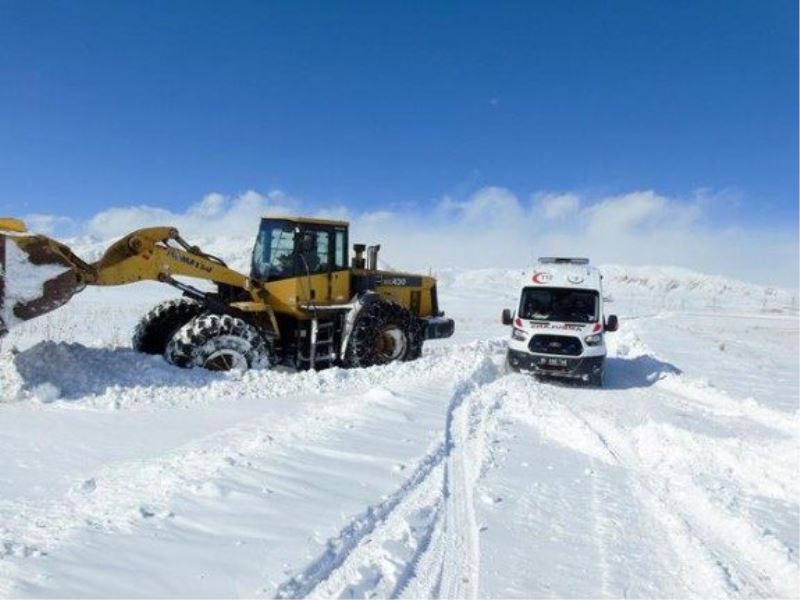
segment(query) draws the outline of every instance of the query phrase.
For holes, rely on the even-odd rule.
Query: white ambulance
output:
[[[525,274],[516,310],[504,309],[502,316],[503,324],[513,326],[507,356],[507,366],[512,370],[585,381],[594,386],[602,387],[606,349],[604,334],[618,330],[617,315],[604,315],[602,276],[598,269],[589,265],[589,258],[540,258],[533,272]]]

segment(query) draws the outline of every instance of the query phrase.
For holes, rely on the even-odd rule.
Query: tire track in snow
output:
[[[403,497],[393,496],[393,500],[398,500],[390,510],[382,515],[368,511],[373,520],[355,519],[370,530],[358,531],[350,524],[336,537],[328,541],[326,552],[303,570],[301,582],[297,575],[279,588],[277,597],[338,597],[347,598],[370,597],[397,597],[408,582],[415,574],[415,570],[421,556],[428,550],[443,509],[442,484],[444,476],[442,462],[438,462],[415,486],[404,486],[398,490]],[[363,534],[346,547],[339,542],[351,534]]]
[[[413,474],[380,504],[372,506],[349,522],[338,535],[328,540],[325,550],[299,573],[277,587],[276,598],[297,598],[309,596],[362,596],[374,594],[395,597],[403,594],[407,585],[421,576],[431,590],[443,581],[454,591],[453,597],[475,597],[477,589],[477,528],[471,501],[463,502],[462,497],[471,498],[471,488],[461,454],[468,437],[467,422],[469,400],[482,388],[496,379],[499,374],[497,366],[489,357],[491,346],[456,384],[446,406],[443,440],[419,462]],[[449,559],[459,562],[456,573],[466,568],[472,575],[467,578],[468,590],[462,589],[463,577],[438,578]],[[417,570],[429,554],[442,556],[435,564],[436,582],[432,581],[430,565],[421,575]],[[385,547],[393,543],[404,548],[393,559],[386,556]],[[409,521],[424,515],[420,527],[409,526]],[[468,559],[462,561],[465,546]]]
[[[594,534],[594,538],[598,556],[598,560],[601,573],[600,590],[599,597],[612,597],[613,593],[610,587],[610,583],[608,553],[606,542],[604,535],[607,524],[601,517],[603,513],[602,508],[601,495],[599,490],[600,482],[597,473],[597,467],[594,459],[589,458],[589,466],[592,485],[591,488],[591,500]],[[622,595],[627,597],[627,593]]]
[[[505,395],[501,387],[499,392],[495,389],[503,380],[496,378],[472,392],[453,412],[447,429],[451,450],[445,462],[441,482],[440,505],[437,511],[438,520],[434,521],[425,547],[406,568],[407,577],[399,581],[390,597],[434,597],[477,598],[479,591],[480,559],[480,533],[475,510],[474,495],[478,482],[493,462],[493,453],[487,442],[487,428],[493,424],[496,411],[502,404]],[[498,354],[504,354],[504,345],[494,348]]]
[[[795,475],[796,465],[779,461],[775,457],[796,455],[800,431],[800,413],[788,413],[765,407],[752,398],[740,400],[709,384],[695,381],[678,371],[659,378],[647,393],[638,392],[653,409],[660,405],[717,419],[712,425],[719,426],[719,416],[732,423],[750,422],[764,428],[768,438],[715,437],[667,423],[654,422],[655,411],[642,415],[637,425],[621,429],[607,411],[587,415],[586,422],[604,443],[610,438],[614,440],[611,446],[626,467],[641,474],[637,481],[642,501],[670,531],[675,547],[706,561],[706,581],[715,580],[729,594],[790,595],[800,587],[800,571],[795,554],[772,533],[757,526],[740,502],[745,492],[797,505],[799,487]],[[626,332],[637,354],[655,355],[641,339],[635,329]],[[713,593],[712,587],[702,593]]]
[[[486,428],[494,412],[502,402],[502,389],[498,394],[493,383],[472,394],[454,414],[449,429],[453,451],[448,456],[445,475],[445,517],[442,534],[438,539],[444,547],[437,554],[440,562],[436,584],[429,595],[433,597],[460,598],[478,598],[480,570],[480,540],[474,500],[475,487],[486,469]]]
[[[710,384],[673,373],[657,381],[652,392],[653,398],[665,405],[734,423],[750,422],[764,429],[765,433],[755,438],[732,436],[714,437],[666,423],[654,422],[650,414],[647,421],[624,431],[612,425],[609,419],[594,415],[594,427],[598,432],[605,427],[607,436],[616,436],[615,446],[628,456],[639,471],[651,475],[640,478],[641,487],[659,501],[661,520],[671,513],[674,531],[682,531],[706,557],[729,592],[734,594],[791,595],[800,587],[800,568],[796,554],[767,529],[758,526],[741,501],[748,493],[778,500],[796,506],[800,489],[796,475],[796,461],[781,461],[777,457],[796,456],[800,433],[800,413],[788,413],[766,407],[752,398],[739,399]],[[639,351],[653,354],[634,330],[633,335]],[[685,547],[686,540],[676,542]]]
[[[725,417],[748,420],[765,428],[774,430],[786,437],[796,441],[800,434],[800,411],[789,413],[764,406],[751,397],[741,399],[734,396],[708,382],[694,379],[675,367],[661,373],[654,373],[655,377],[652,382],[664,391],[671,393],[674,403],[682,408],[698,409],[714,417]],[[635,360],[644,357],[652,358],[656,364],[671,365],[660,360],[657,354],[642,340],[640,328],[637,324],[625,326],[618,336],[610,341],[610,347],[618,357]]]
[[[668,540],[677,563],[671,563],[660,550],[654,558],[660,563],[662,586],[664,573],[678,571],[678,584],[664,588],[678,594],[688,592],[705,596],[754,595],[791,595],[799,580],[796,557],[773,536],[765,535],[733,506],[726,506],[712,496],[712,490],[698,484],[693,474],[716,477],[723,482],[731,477],[731,467],[739,482],[769,496],[789,500],[795,487],[791,481],[781,486],[778,481],[783,476],[792,477],[776,467],[767,470],[774,475],[770,481],[760,483],[754,473],[752,478],[735,470],[735,456],[730,449],[719,455],[725,440],[659,423],[660,419],[674,417],[678,405],[683,412],[692,403],[660,388],[659,381],[651,387],[622,390],[592,390],[540,383],[521,376],[512,376],[497,384],[507,386],[509,400],[504,409],[514,411],[517,419],[534,427],[543,437],[571,450],[585,454],[591,460],[619,468],[625,473],[638,508],[642,507],[644,518]],[[745,445],[741,450],[752,461],[752,454]],[[606,582],[609,575],[604,570],[601,575]],[[650,443],[642,448],[642,440]],[[750,444],[763,442],[747,440]]]
[[[787,550],[774,537],[770,539],[753,530],[752,523],[714,501],[705,489],[696,483],[693,471],[698,465],[698,460],[681,472],[672,467],[664,473],[659,463],[644,458],[635,441],[643,436],[636,433],[642,426],[622,431],[617,424],[595,413],[581,418],[619,464],[629,472],[636,475],[634,489],[641,504],[649,509],[654,520],[661,522],[667,530],[679,556],[693,555],[697,561],[684,560],[680,570],[688,590],[704,595],[737,594],[776,595],[790,595],[799,582],[797,566],[790,561]],[[663,457],[672,453],[670,441],[681,447],[678,439],[650,441],[652,436],[644,432],[644,437]]]
[[[529,423],[536,427],[542,435],[565,447],[585,453],[593,460],[599,459],[606,464],[623,469],[628,476],[630,487],[640,506],[644,507],[652,522],[663,530],[675,549],[675,556],[684,558],[683,562],[671,568],[677,570],[682,582],[682,589],[705,596],[718,597],[727,595],[731,591],[719,569],[710,568],[710,556],[701,539],[691,535],[677,535],[687,524],[672,511],[664,499],[642,482],[642,476],[646,476],[636,462],[635,457],[610,439],[616,432],[613,424],[600,428],[571,404],[572,400],[568,395],[570,389],[558,386],[541,386],[538,400],[546,405],[547,416],[544,420],[535,419]],[[550,430],[546,424],[562,420],[562,428]],[[539,416],[543,416],[542,406],[530,406]],[[608,582],[607,568],[602,578]],[[685,556],[693,556],[694,560],[686,561]],[[688,565],[692,565],[689,570],[684,569]]]
[[[663,497],[642,482],[642,470],[631,455],[612,445],[608,440],[609,432],[606,428],[605,434],[587,418],[580,415],[570,406],[564,407],[590,432],[595,436],[614,464],[622,468],[631,475],[631,489],[638,500],[638,504],[648,509],[653,521],[662,525],[676,550],[676,556],[683,558],[683,563],[677,565],[677,570],[682,580],[684,589],[706,596],[717,597],[730,590],[726,578],[719,578],[719,572],[709,568],[709,552],[703,540],[694,535],[688,523],[673,511]],[[687,572],[685,567],[689,561],[684,560],[687,555],[693,555],[698,561],[691,561],[692,569]],[[688,536],[675,536],[680,529],[687,530]],[[653,505],[659,508],[653,510]]]
[[[714,416],[730,417],[738,419],[746,419],[765,427],[776,431],[788,438],[796,440],[800,435],[800,413],[787,413],[765,407],[752,398],[741,400],[736,399],[724,391],[704,383],[694,381],[683,375],[678,376],[672,375],[665,378],[658,382],[659,387],[672,393],[683,401],[684,405],[690,404]]]

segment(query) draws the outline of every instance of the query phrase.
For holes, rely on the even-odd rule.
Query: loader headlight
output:
[[[524,341],[526,339],[526,335],[525,331],[517,328],[513,328],[512,331],[512,339],[520,341]]]
[[[601,333],[589,335],[584,338],[586,345],[590,346],[594,346],[599,345],[602,341],[602,332]]]

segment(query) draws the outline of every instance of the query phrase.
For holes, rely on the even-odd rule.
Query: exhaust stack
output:
[[[379,245],[375,245],[367,247],[367,270],[378,270],[378,256],[381,246]]]
[[[354,255],[352,263],[352,267],[356,269],[365,269],[365,263],[364,254],[366,247],[364,244],[354,244],[353,247],[354,251]]]

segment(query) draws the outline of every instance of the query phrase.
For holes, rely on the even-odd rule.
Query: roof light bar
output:
[[[589,258],[567,257],[539,257],[538,262],[541,264],[564,264],[587,265],[589,264]]]

